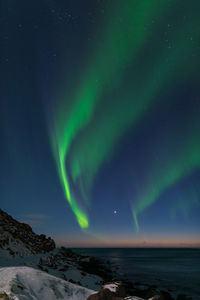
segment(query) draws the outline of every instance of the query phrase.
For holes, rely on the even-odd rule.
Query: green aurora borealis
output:
[[[198,67],[196,61],[200,33],[198,4],[195,0],[190,3],[178,1],[155,0],[117,1],[110,2],[105,15],[99,22],[96,42],[90,48],[85,69],[81,71],[81,80],[77,82],[73,95],[64,94],[56,100],[56,108],[54,114],[54,129],[50,134],[52,146],[57,165],[58,172],[65,196],[81,228],[86,230],[89,226],[90,191],[93,185],[95,177],[106,161],[111,160],[122,146],[121,142],[123,137],[130,129],[135,133],[140,123],[161,104],[163,91],[169,89],[171,84],[181,85],[196,72]],[[152,158],[151,167],[146,173],[145,184],[137,199],[132,199],[131,208],[136,229],[139,230],[138,215],[155,203],[164,192],[200,167],[200,154],[199,134],[200,130],[198,114],[195,112],[184,127],[178,126],[166,137],[165,147],[159,147],[159,141],[156,141],[155,149],[156,155]],[[65,77],[62,84],[65,85]],[[169,98],[169,102],[174,100]]]

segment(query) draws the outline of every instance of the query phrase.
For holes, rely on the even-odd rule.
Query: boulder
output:
[[[89,296],[87,300],[123,300],[126,295],[125,289],[122,283],[123,282],[110,282],[103,285],[98,293],[93,294]]]
[[[145,298],[151,300],[173,300],[173,299],[169,293],[165,291],[160,291],[152,289],[149,289],[145,295]]]
[[[7,294],[8,293],[2,292],[0,292],[0,299],[5,300],[9,300],[9,298]]]
[[[165,300],[162,295],[158,294],[156,295],[155,295],[152,297],[147,300]]]

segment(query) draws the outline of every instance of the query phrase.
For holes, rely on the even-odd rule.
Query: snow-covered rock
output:
[[[31,227],[27,224],[19,222],[0,209],[0,256],[4,255],[12,257],[15,256],[19,256],[21,257],[33,254],[42,253],[46,253],[55,249],[55,242],[50,237],[46,238],[44,234],[39,235],[33,232]]]
[[[125,289],[122,283],[123,282],[119,282],[115,281],[116,282],[110,282],[103,285],[98,293],[95,293],[89,296],[87,300],[100,300],[115,299],[119,300],[120,299],[124,299],[124,298],[126,295]]]
[[[7,295],[9,300],[54,300],[58,299],[69,300],[85,300],[90,295],[94,293],[94,291],[84,288],[61,279],[55,277],[46,273],[32,268],[26,267],[10,267],[6,268],[0,268],[0,296],[3,294],[6,300]]]
[[[102,284],[103,279],[99,276],[94,274],[90,274],[87,270],[90,268],[85,267],[85,262],[89,260],[89,258],[76,254],[69,249],[62,247],[56,249],[48,254],[42,256],[39,261],[38,266],[41,270],[47,271],[48,273],[61,278],[80,285],[86,287],[96,290],[99,290]]]
[[[135,296],[129,296],[125,298],[123,299],[125,300],[143,300],[145,299]],[[150,300],[149,298],[148,300]]]
[[[43,233],[39,235],[33,232],[29,225],[19,222],[0,209],[0,267],[17,266],[27,266],[44,271],[52,275],[79,285],[92,289],[97,290],[101,287],[103,278],[94,274],[88,269],[92,265],[90,262],[91,258],[79,255],[68,249],[63,247],[59,248],[55,248],[55,243],[51,238],[47,238]]]
[[[118,282],[112,282],[114,283],[110,283],[103,285],[103,289],[107,289],[114,293],[116,293],[119,287],[120,287],[120,283]]]

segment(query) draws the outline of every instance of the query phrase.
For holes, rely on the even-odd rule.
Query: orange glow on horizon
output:
[[[73,247],[87,247],[85,248],[98,247],[102,248],[111,247],[117,247],[121,248],[126,247],[178,247],[185,247],[200,248],[200,237],[176,237],[146,238],[142,237],[137,239],[135,238],[129,239],[131,238],[108,238],[108,237],[100,239],[101,238],[93,239],[87,238],[73,239],[65,237],[61,237],[59,238],[55,238],[58,246]]]

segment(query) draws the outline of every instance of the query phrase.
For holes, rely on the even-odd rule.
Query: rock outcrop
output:
[[[155,291],[149,292],[146,294],[142,296],[128,296],[126,295],[126,291],[121,281],[119,282],[110,282],[103,285],[99,291],[99,292],[93,294],[88,297],[87,300],[147,300],[173,300],[169,293],[162,291]],[[179,299],[178,297],[177,300]],[[186,299],[188,298],[183,298]]]
[[[14,219],[6,213],[0,209],[0,249],[5,250],[11,255],[14,256],[16,255],[23,256],[30,254],[45,253],[49,252],[55,248],[55,242],[49,237],[47,238],[44,234],[38,235],[32,231],[32,228],[27,224],[19,222]]]
[[[146,299],[151,300],[174,300],[168,291],[163,291],[157,287],[148,285],[142,288],[138,288],[138,284],[126,280],[122,283],[123,278],[119,277],[117,273],[111,270],[109,264],[95,258],[78,254],[71,250],[64,247],[56,248],[55,242],[49,237],[48,238],[43,234],[39,235],[33,232],[29,225],[19,222],[0,209],[0,266],[8,267],[17,266],[25,266],[40,270],[70,282],[90,289],[97,292],[92,293],[87,300],[142,300]],[[192,300],[192,298],[184,295],[178,295],[176,300]],[[5,291],[2,291],[0,286],[0,299],[8,299]],[[0,282],[3,279],[0,275]],[[103,282],[109,282],[104,285]],[[136,295],[134,296],[127,296],[129,295]]]
[[[122,282],[110,282],[103,285],[98,293],[93,294],[89,296],[87,300],[120,300],[125,298],[126,294],[124,286],[123,287]]]

